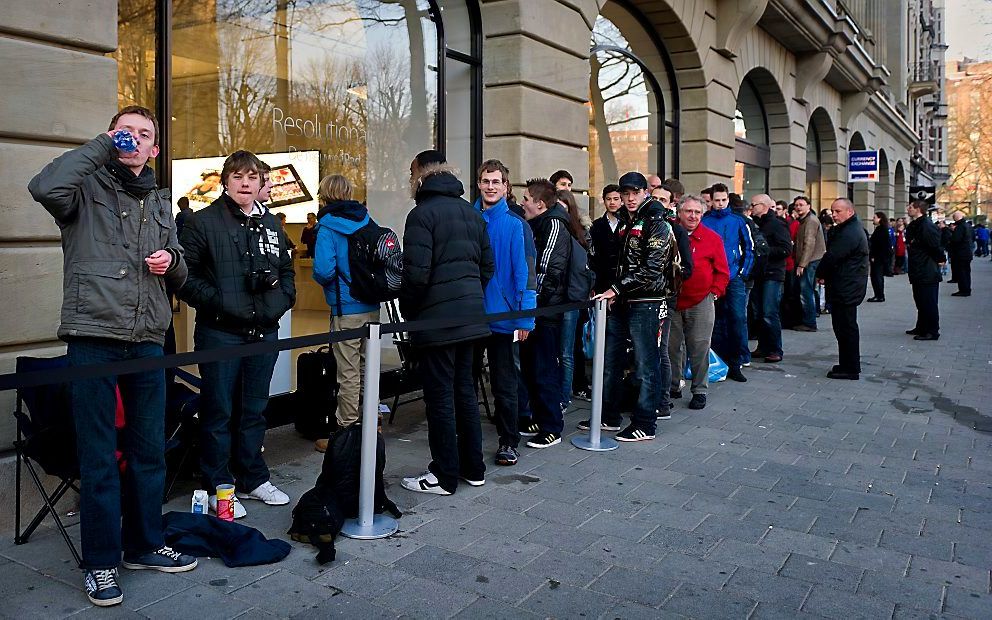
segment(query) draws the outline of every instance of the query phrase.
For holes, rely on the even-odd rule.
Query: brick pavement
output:
[[[860,382],[834,382],[823,377],[836,358],[827,316],[816,334],[785,333],[786,361],[777,365],[756,364],[747,371],[749,383],[714,385],[705,411],[689,412],[682,399],[656,441],[622,446],[616,452],[593,454],[564,445],[541,451],[525,449],[518,467],[490,470],[484,488],[462,488],[452,497],[420,496],[399,488],[398,478],[421,471],[429,458],[420,406],[405,407],[396,426],[387,430],[389,495],[405,510],[399,535],[380,541],[338,540],[338,560],[322,569],[315,564],[311,548],[300,545],[279,565],[227,570],[218,560],[204,560],[196,571],[178,576],[122,571],[125,606],[109,611],[90,608],[79,588],[79,574],[53,530],[41,530],[27,546],[0,542],[0,614],[20,618],[97,614],[135,618],[340,616],[370,618],[391,617],[828,618],[992,617],[989,570],[992,565],[992,414],[988,406],[992,357],[992,301],[984,285],[992,283],[992,264],[975,261],[975,297],[951,298],[952,285],[941,287],[942,340],[917,343],[903,334],[915,316],[905,276],[887,280],[887,303],[861,306],[864,375]],[[321,459],[287,429],[273,432],[267,443],[277,483],[296,497],[312,485]],[[246,522],[272,536],[285,536],[291,508],[263,508],[252,502]],[[566,418],[569,430],[588,414],[578,406]],[[172,509],[189,509],[184,496],[169,504]],[[493,428],[486,424],[487,450],[493,450]]]

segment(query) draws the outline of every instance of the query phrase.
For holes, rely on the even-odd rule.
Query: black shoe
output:
[[[859,373],[851,373],[833,370],[827,372],[827,377],[832,379],[855,380],[859,380]]]
[[[540,426],[530,418],[525,418],[518,421],[519,433],[520,435],[526,437],[533,437],[540,433]]]
[[[580,390],[573,393],[573,397],[580,400],[588,402],[592,401],[591,400],[591,392],[588,390]]]
[[[885,300],[886,299],[882,298],[873,297],[866,300],[868,302],[884,302]]]
[[[915,329],[907,330],[906,329],[905,334],[910,335],[914,335],[914,336],[923,334],[919,330],[914,328]]]
[[[756,349],[749,354],[751,354],[752,360],[758,358],[763,358],[768,356],[768,354],[758,349]]]
[[[656,420],[666,420],[671,419],[672,416],[671,411],[673,406],[670,402],[669,404],[670,405],[659,410],[656,410]]]
[[[804,324],[800,324],[791,328],[795,331],[804,332],[817,332],[817,327],[811,327]]]
[[[624,442],[633,442],[646,441],[655,439],[655,435],[647,432],[631,424],[616,435],[616,440]]]
[[[742,374],[740,367],[731,367],[728,373],[728,378],[734,381],[741,382],[747,382],[747,378]]]
[[[956,284],[957,282],[956,280],[950,279],[952,280],[947,280],[946,283],[951,284]]]
[[[546,448],[561,443],[561,436],[554,433],[540,433],[532,439],[528,441],[526,445],[533,448]]]
[[[517,463],[519,456],[518,451],[513,447],[505,445],[501,445],[498,450],[495,457],[495,463],[499,466],[511,466]]]
[[[606,422],[601,422],[600,427],[601,431],[615,432],[621,429],[619,424],[610,424]],[[578,429],[584,431],[589,431],[591,427],[591,424],[589,420],[578,422],[577,427]]]
[[[706,394],[694,394],[688,406],[689,409],[696,410],[700,410],[706,407]]]
[[[951,294],[951,296],[962,297],[968,297],[972,294],[958,291]]]
[[[84,588],[90,602],[94,605],[102,607],[117,605],[123,601],[123,594],[118,581],[118,574],[116,569],[98,569],[86,571],[84,575]]]
[[[681,399],[682,397],[682,393],[680,389],[674,389],[670,390],[669,395],[671,399]]]
[[[919,341],[935,341],[939,339],[939,335],[935,334],[922,334],[914,336],[914,340]]]
[[[156,570],[161,572],[174,573],[192,570],[197,567],[197,559],[192,556],[179,553],[167,546],[163,547],[155,551],[131,558],[125,555],[123,563],[124,568],[135,570]]]

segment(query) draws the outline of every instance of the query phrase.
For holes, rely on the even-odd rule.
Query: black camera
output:
[[[247,277],[247,284],[249,292],[254,293],[262,293],[277,288],[279,284],[279,278],[268,269],[260,269],[249,273]]]

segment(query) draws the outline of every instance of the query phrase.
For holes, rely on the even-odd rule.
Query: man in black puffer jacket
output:
[[[295,303],[295,277],[288,241],[276,217],[257,200],[268,167],[249,151],[237,151],[226,159],[221,176],[225,191],[214,203],[187,218],[180,241],[186,250],[189,277],[177,296],[197,310],[194,337],[196,351],[278,339],[279,320]],[[198,365],[202,379],[200,420],[201,434],[201,466],[205,487],[211,490],[210,507],[216,511],[216,485],[235,483],[241,499],[256,499],[270,505],[285,505],[290,498],[270,483],[269,471],[262,456],[262,446],[267,425],[263,413],[267,405],[270,382],[278,355],[274,352]],[[233,509],[235,518],[244,517],[246,510],[237,502]],[[232,437],[231,420],[237,420],[236,441]]]
[[[832,203],[831,208],[834,224],[830,229],[826,252],[820,261],[815,275],[819,282],[826,285],[827,302],[831,305],[831,317],[835,337],[838,343],[839,364],[826,374],[828,378],[858,380],[860,372],[860,336],[857,321],[857,308],[866,296],[869,271],[868,248],[868,237],[855,213],[854,206],[847,198],[839,198]]]
[[[756,350],[751,353],[752,358],[764,357],[766,363],[776,363],[781,361],[783,357],[780,311],[786,270],[785,266],[786,258],[791,255],[793,246],[787,225],[783,219],[779,218],[774,210],[775,202],[766,194],[759,194],[751,198],[752,215],[768,247],[768,254],[759,273],[757,260],[753,272],[755,285],[751,295],[755,298],[756,320],[758,327],[758,344]]]
[[[399,301],[402,314],[406,320],[448,319],[485,314],[484,288],[495,272],[494,257],[485,223],[480,213],[462,198],[463,186],[439,151],[424,151],[411,162],[411,186],[416,205],[408,215],[405,226],[402,288]],[[450,495],[455,492],[460,478],[475,487],[484,484],[481,425],[473,377],[473,354],[476,340],[490,335],[489,324],[479,323],[465,326],[411,333],[412,343],[417,347],[423,386],[432,461],[424,474],[403,479],[402,486],[416,492]]]

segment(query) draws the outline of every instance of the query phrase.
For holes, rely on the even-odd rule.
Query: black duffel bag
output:
[[[334,356],[329,347],[325,346],[316,350],[303,353],[299,356],[297,363],[297,389],[295,395],[295,429],[306,438],[312,440],[330,437],[336,426],[335,416],[338,400],[337,366]]]

